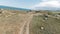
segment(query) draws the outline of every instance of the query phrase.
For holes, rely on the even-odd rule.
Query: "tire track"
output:
[[[29,34],[29,25],[33,15],[31,14],[27,14],[29,15],[25,15],[27,16],[24,20],[24,24],[23,25],[20,29],[20,30],[19,34]],[[26,29],[25,31],[24,33],[24,29]]]

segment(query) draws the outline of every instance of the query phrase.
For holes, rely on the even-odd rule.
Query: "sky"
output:
[[[0,5],[8,6],[21,8],[30,8],[34,5],[40,2],[42,0],[0,0]]]
[[[43,9],[47,9],[45,8],[50,9],[60,9],[60,0],[43,0],[37,4],[31,7],[34,9],[38,8]]]
[[[8,6],[21,8],[27,8],[36,9],[36,7],[41,7],[39,8],[46,7],[51,8],[49,7],[54,8],[60,8],[60,0],[0,0],[0,5]]]

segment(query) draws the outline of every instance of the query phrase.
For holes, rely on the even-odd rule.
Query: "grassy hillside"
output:
[[[44,12],[40,12],[40,11],[36,12],[32,10],[31,11],[24,11],[24,10],[5,10],[5,9],[2,10],[0,9],[0,34],[20,34],[21,32],[23,33],[26,34],[26,33],[29,33],[27,31],[29,31],[30,34],[60,34],[60,19],[59,18],[60,18],[60,16],[59,15],[60,15],[60,12],[59,15],[58,15],[58,13],[54,13],[54,14],[52,12],[49,12],[49,13],[44,11]],[[47,17],[48,19],[45,19],[46,18],[45,14],[47,15],[47,14],[50,14],[48,15],[49,17]],[[33,15],[32,18],[31,18],[31,15]],[[59,16],[58,20],[56,17],[58,17]],[[30,27],[29,27],[29,24],[30,24]],[[58,16],[56,16],[57,14]],[[31,19],[33,19],[31,20]],[[28,23],[30,23],[28,24]],[[29,29],[31,29],[29,30]],[[53,18],[52,18],[53,17]],[[30,20],[30,21],[29,20]]]
[[[0,34],[19,34],[17,33],[21,30],[20,29],[24,22],[28,17],[28,14],[27,16],[26,12],[19,11],[9,10],[4,10],[0,12]]]
[[[39,16],[34,16],[30,25],[30,34],[60,34],[60,19],[53,18],[51,17],[47,17],[49,18],[45,20],[44,18],[46,17],[42,16],[38,15]]]

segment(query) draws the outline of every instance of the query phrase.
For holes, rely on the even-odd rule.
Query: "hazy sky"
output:
[[[60,8],[60,0],[40,0],[42,1],[37,4],[31,7],[33,8],[38,7],[42,8],[43,7],[45,7],[46,10],[46,6],[48,8],[52,8],[50,9],[55,8]],[[43,9],[44,9],[45,8],[43,8]]]
[[[42,0],[0,0],[0,5],[9,6],[22,8],[32,8],[30,7],[40,2]]]
[[[10,6],[14,7],[25,8],[29,8],[42,7],[53,7],[60,8],[60,0],[0,0],[0,5]]]

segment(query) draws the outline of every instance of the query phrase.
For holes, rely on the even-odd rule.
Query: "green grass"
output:
[[[34,16],[30,25],[30,34],[60,34],[60,19],[50,18],[49,16],[48,20],[43,21],[44,19],[43,20],[44,16]],[[45,27],[44,28],[42,31],[41,27]]]

